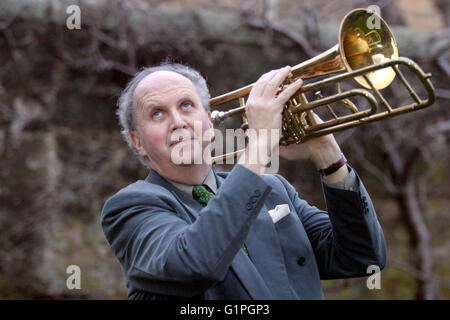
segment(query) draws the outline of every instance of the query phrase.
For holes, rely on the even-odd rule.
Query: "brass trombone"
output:
[[[430,80],[431,74],[425,72],[413,61],[404,57],[398,57],[398,49],[395,39],[386,22],[373,11],[366,9],[355,9],[347,14],[340,24],[339,41],[335,46],[320,54],[291,68],[291,73],[282,88],[298,78],[307,79],[339,72],[339,74],[315,82],[306,84],[288,101],[283,110],[281,144],[286,145],[303,142],[310,138],[320,136],[350,128],[374,121],[424,108],[434,103],[435,98],[434,89]],[[246,122],[244,97],[248,95],[254,84],[250,84],[244,87],[211,99],[210,104],[212,108],[233,100],[238,99],[241,106],[227,111],[212,111],[212,120],[217,123],[237,114],[242,114],[244,131],[248,126]],[[388,87],[396,76],[406,88],[414,101],[413,103],[394,108],[390,106],[379,90]],[[413,89],[399,69],[399,65],[403,65],[413,72],[424,86],[427,96],[424,101]],[[321,97],[308,103],[305,92],[315,92],[323,88],[334,84],[338,85],[338,93],[327,97]],[[331,114],[331,119],[319,124],[314,119],[310,111],[321,106],[326,106]],[[340,85],[343,81],[353,79],[365,89],[353,89],[341,93]],[[370,108],[360,111],[357,106],[348,99],[357,96],[362,97],[368,101]],[[330,103],[338,103],[351,111],[351,115],[337,116],[331,107]],[[239,150],[228,154],[213,157],[213,162],[238,156],[243,150]],[[368,18],[379,20],[379,29],[369,29]],[[385,110],[377,113],[379,103]]]

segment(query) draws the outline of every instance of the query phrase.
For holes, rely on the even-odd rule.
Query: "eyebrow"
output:
[[[186,100],[188,100],[194,102],[191,100],[195,100],[192,97],[192,96],[186,94],[182,96],[183,97],[177,100],[177,105],[178,105],[182,102]]]
[[[164,106],[163,104],[152,102],[150,100],[150,103],[146,101],[146,100],[145,96],[140,99],[138,99],[137,103],[138,107],[139,105],[143,111],[152,110],[150,109],[159,108],[163,108]]]
[[[144,108],[148,110],[155,109],[159,109],[164,108],[164,105],[160,104],[150,104],[148,105],[144,105]]]

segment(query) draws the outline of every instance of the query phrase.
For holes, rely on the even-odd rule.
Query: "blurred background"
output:
[[[359,173],[371,195],[386,237],[388,253],[387,267],[381,272],[381,290],[368,290],[365,278],[323,281],[326,299],[450,299],[449,227],[450,223],[449,151],[450,115],[450,0],[382,0],[378,1],[328,0],[225,0],[215,1],[197,0],[149,1],[89,0],[80,1],[40,0],[1,0],[0,8],[0,299],[127,299],[127,292],[120,266],[104,237],[100,224],[100,213],[105,200],[121,188],[147,175],[147,171],[138,161],[121,137],[115,115],[117,98],[132,74],[144,66],[158,63],[168,57],[199,69],[207,79],[213,97],[255,81],[262,73],[288,64],[292,66],[316,55],[337,43],[340,22],[347,12],[358,7],[378,6],[397,39],[400,55],[413,59],[427,72],[431,72],[436,92],[436,103],[427,109],[335,134],[350,163]],[[320,180],[313,166],[307,162],[281,161],[279,172],[296,187],[301,197],[320,208],[325,209]],[[81,289],[68,290],[66,282],[70,275],[66,271],[69,265],[78,265],[81,271]],[[392,105],[403,103],[405,96],[393,86],[383,90]],[[74,4],[80,7],[81,27],[72,29],[69,24],[73,12],[66,9]]]

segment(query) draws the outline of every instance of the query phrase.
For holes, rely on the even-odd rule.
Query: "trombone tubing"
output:
[[[345,73],[304,85],[295,95],[319,89],[325,86],[334,84],[363,75],[376,70],[391,67],[393,67],[400,79],[417,102],[418,106],[413,108],[414,104],[387,111],[393,115],[403,113],[414,110],[418,110],[433,104],[435,99],[434,88],[429,79],[432,74],[425,74],[421,68],[411,59],[402,57],[359,69],[355,71]],[[425,101],[417,101],[418,97],[406,81],[406,80],[395,65],[404,64],[414,71],[426,89],[428,94],[428,99]],[[253,83],[244,87],[212,99],[210,101],[211,106],[216,106],[222,103],[229,101],[248,95],[252,88]],[[295,113],[310,110],[316,107],[317,103],[312,102],[305,105],[300,105],[292,108],[291,112]],[[225,112],[223,119],[245,111],[245,107],[238,107]],[[380,99],[383,99],[378,90],[372,84],[372,88]],[[376,120],[380,118],[381,113],[371,116]],[[364,119],[363,122],[369,122],[369,119]]]

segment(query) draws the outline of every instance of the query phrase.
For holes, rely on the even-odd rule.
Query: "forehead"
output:
[[[196,93],[196,90],[192,82],[187,78],[182,75],[175,72],[167,71],[158,71],[148,75],[143,79],[139,82],[134,92],[134,98],[138,101],[144,97],[150,95],[157,97],[158,96],[163,96],[174,92],[174,90],[192,91]]]

